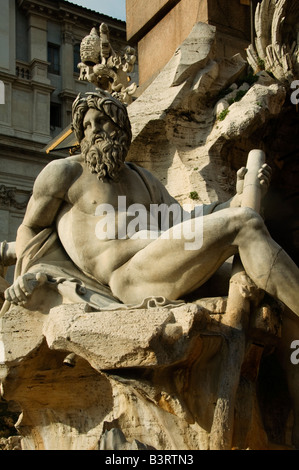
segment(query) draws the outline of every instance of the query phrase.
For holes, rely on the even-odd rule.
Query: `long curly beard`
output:
[[[107,178],[116,181],[118,180],[120,172],[124,165],[124,163],[127,153],[127,146],[119,140],[112,139],[104,132],[93,137],[92,141],[90,142],[85,139],[81,140],[81,153],[91,172],[96,174],[98,179],[102,181]]]

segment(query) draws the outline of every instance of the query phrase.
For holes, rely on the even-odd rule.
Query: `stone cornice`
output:
[[[50,158],[45,151],[45,144],[30,140],[23,139],[15,136],[6,136],[1,133],[1,147],[0,154],[4,154],[10,158],[8,159],[14,159],[17,161],[23,161],[27,162],[28,160],[33,161],[40,164],[41,158],[46,163],[50,161],[57,156],[52,154]],[[15,150],[20,149],[20,153]],[[0,133],[1,131],[1,125],[0,127]],[[49,142],[51,139],[49,137]]]
[[[77,97],[78,93],[76,91],[64,89],[59,94],[59,96],[62,100],[66,99],[73,100]]]
[[[123,36],[124,40],[126,37],[126,23],[122,21],[108,16],[71,3],[64,0],[53,1],[49,0],[18,0],[18,6],[29,13],[39,15],[51,19],[70,22],[77,24],[81,24],[86,27],[96,26],[103,22],[108,24],[110,31],[115,33],[117,35]]]
[[[40,90],[48,93],[52,93],[55,89],[56,88],[52,85],[48,84],[37,81],[31,79],[21,78],[6,72],[4,72],[0,70],[0,80],[14,84],[23,88],[37,89],[41,89]]]

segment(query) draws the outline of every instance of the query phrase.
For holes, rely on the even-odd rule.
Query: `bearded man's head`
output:
[[[88,93],[84,95],[79,94],[73,104],[72,114],[73,116],[72,128],[77,138],[81,148],[81,152],[92,173],[96,173],[98,178],[102,180],[106,178],[116,180],[122,168],[130,146],[132,137],[131,127],[126,108],[121,102],[114,98],[107,92],[100,90],[96,92]],[[105,119],[110,120],[114,125],[114,131],[109,135],[106,131],[102,130],[92,136],[92,138],[87,138],[84,129],[84,118],[89,109],[94,109],[98,111],[103,115]]]

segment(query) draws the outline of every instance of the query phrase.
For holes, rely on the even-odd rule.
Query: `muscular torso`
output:
[[[128,261],[136,253],[153,241],[149,237],[140,239],[133,239],[129,237],[126,230],[130,221],[136,219],[136,215],[118,214],[119,202],[118,196],[122,196],[121,206],[126,205],[126,209],[137,202],[149,211],[151,202],[153,202],[147,187],[138,173],[126,166],[122,172],[119,182],[103,182],[98,180],[95,174],[91,173],[84,163],[70,161],[76,177],[65,195],[64,200],[58,212],[56,220],[57,228],[60,239],[66,251],[77,266],[86,273],[91,275],[104,284],[109,284],[109,280],[113,272]],[[107,221],[106,211],[103,216],[104,204],[108,204],[116,211],[111,214],[113,226],[115,221],[115,238],[110,236],[106,239],[100,239],[97,230],[97,225],[103,218]],[[119,240],[119,234],[123,238]]]
[[[169,220],[169,226],[180,224],[179,228],[187,229],[179,239],[175,230],[171,229],[165,235],[160,233],[166,230],[156,219],[154,227],[146,225],[151,218],[147,217],[141,228],[143,233],[152,235],[140,237],[140,232],[136,226],[134,236],[127,230],[137,218],[134,212],[130,217],[126,212],[129,207],[137,203],[147,213],[153,209],[152,203],[157,207],[163,204],[171,212],[173,205],[179,210],[179,217],[184,216],[183,209],[156,178],[145,170],[124,166],[118,182],[110,181],[101,181],[92,173],[80,156],[53,161],[48,164],[35,181],[32,197],[29,202],[23,222],[18,232],[16,243],[16,253],[22,254],[34,237],[44,229],[56,226],[60,240],[70,258],[81,271],[111,288],[114,295],[126,303],[137,303],[146,296],[159,295],[162,291],[167,298],[179,298],[180,292],[189,292],[196,286],[202,284],[224,260],[235,252],[228,251],[221,257],[215,248],[214,241],[219,232],[217,225],[218,218],[213,213],[203,226],[206,232],[204,249],[198,248],[186,248],[185,244],[192,234],[196,242],[200,241],[202,231],[194,224],[194,233],[189,223]],[[102,238],[98,236],[98,226],[108,215],[100,208],[104,209],[107,204],[115,222],[115,235]],[[206,215],[214,211],[215,205],[207,206]],[[194,264],[194,249],[200,254]],[[122,198],[122,213],[119,209],[119,198]],[[196,270],[196,277],[190,271],[190,266]],[[187,214],[193,218],[197,218],[196,214]],[[173,235],[173,244],[169,234]],[[222,209],[221,204],[216,207]]]

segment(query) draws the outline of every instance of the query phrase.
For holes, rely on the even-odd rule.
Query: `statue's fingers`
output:
[[[258,179],[259,179],[261,184],[268,184],[269,186],[271,179],[271,174],[265,171],[260,170],[258,173]]]
[[[259,170],[258,175],[258,176],[261,180],[263,178],[268,180],[270,183],[272,176],[272,170],[268,167],[263,167]]]
[[[16,298],[18,302],[16,303],[21,303],[26,301],[27,299],[25,293],[22,288],[19,282],[16,282],[13,287],[14,287],[14,291]]]
[[[268,179],[267,175],[264,175],[262,172],[258,172],[257,176],[260,181],[260,183],[263,181],[269,180]]]
[[[237,172],[237,178],[240,179],[244,179],[245,175],[247,172],[247,168],[245,167],[241,167]]]
[[[266,169],[267,170],[271,173],[272,173],[272,169],[271,166],[266,163],[265,162],[262,166],[262,168]]]
[[[12,303],[17,304],[18,302],[18,300],[15,293],[13,285],[7,289],[6,290],[4,294],[5,300],[6,300]]]
[[[242,194],[244,187],[244,179],[246,172],[247,174],[247,170],[244,166],[237,171],[237,175],[236,190],[237,194]]]
[[[272,170],[270,166],[266,164],[265,164],[260,168],[259,173],[261,173],[267,175],[268,175],[270,178],[272,174]]]
[[[31,281],[35,278],[33,277],[28,277],[25,275],[26,276],[21,276],[19,279],[19,281],[21,288],[25,294],[25,296],[27,296],[31,295],[32,292],[34,288],[35,287],[31,284],[33,283],[28,281],[32,280]]]
[[[10,301],[8,302],[12,302],[12,301],[10,293],[10,288],[7,288],[4,292],[4,296],[5,300]]]

